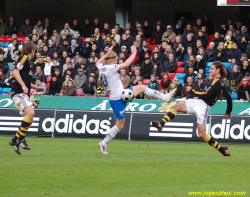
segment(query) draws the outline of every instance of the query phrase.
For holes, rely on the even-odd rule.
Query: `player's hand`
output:
[[[108,50],[108,51],[112,51],[113,50],[113,46],[111,46]]]
[[[21,87],[23,88],[22,89],[24,94],[28,94],[28,89],[25,85]]]
[[[230,114],[226,112],[225,111],[224,117],[225,115],[226,119],[231,119],[231,114]]]
[[[137,53],[137,50],[135,46],[133,45],[132,44],[131,48],[130,48],[132,53]]]

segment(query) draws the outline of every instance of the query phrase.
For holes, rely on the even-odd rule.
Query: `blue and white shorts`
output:
[[[127,102],[126,102],[121,99],[117,100],[110,100],[110,104],[112,108],[116,119],[120,120],[125,118],[126,114],[126,110]],[[131,87],[129,88],[127,88],[133,91],[133,88]]]

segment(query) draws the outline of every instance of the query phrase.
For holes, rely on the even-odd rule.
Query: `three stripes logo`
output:
[[[9,132],[13,131],[17,131],[21,124],[21,122],[23,119],[23,117],[4,116],[0,116],[0,131]],[[34,117],[34,121],[31,126],[31,128],[29,128],[29,132],[38,132],[39,122],[40,118],[38,117]]]
[[[149,136],[154,137],[163,137],[186,138],[192,138],[193,129],[194,123],[189,123],[173,122],[169,122],[165,124],[161,132],[158,131],[157,128],[151,126]]]

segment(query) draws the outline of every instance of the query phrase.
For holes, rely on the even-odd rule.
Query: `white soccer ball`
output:
[[[128,102],[132,101],[133,97],[133,91],[129,89],[125,89],[122,91],[121,98],[122,100],[126,102]]]

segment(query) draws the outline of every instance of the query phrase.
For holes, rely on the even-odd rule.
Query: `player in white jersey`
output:
[[[98,68],[100,73],[103,77],[107,85],[110,92],[110,104],[113,110],[116,120],[116,124],[109,131],[102,142],[98,143],[102,154],[107,154],[107,146],[110,141],[114,138],[119,131],[123,129],[125,124],[126,106],[127,102],[123,101],[121,98],[121,94],[124,89],[118,73],[119,70],[129,67],[135,58],[137,53],[137,50],[135,46],[131,46],[131,50],[132,54],[125,62],[121,64],[117,64],[118,57],[116,53],[112,51],[112,47],[110,48],[108,53],[97,61],[96,65]],[[157,98],[165,101],[170,102],[172,97],[175,93],[175,89],[171,92],[167,94],[163,94],[156,90],[151,89],[144,85],[138,85],[140,86],[129,87],[133,92],[135,98],[142,93],[146,94],[148,96]]]

